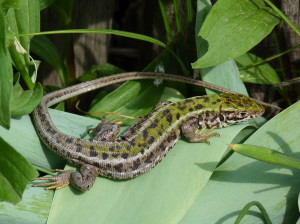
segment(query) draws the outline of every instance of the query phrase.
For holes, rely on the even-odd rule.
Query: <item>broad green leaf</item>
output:
[[[71,187],[56,191],[49,216],[48,223],[63,223],[65,219],[72,223],[95,223],[93,222],[104,223],[179,223],[181,219],[188,210],[202,190],[220,159],[223,155],[226,148],[226,143],[231,142],[234,137],[245,125],[234,126],[219,130],[220,136],[211,139],[210,145],[204,144],[189,143],[185,141],[179,141],[163,161],[153,169],[147,173],[139,177],[130,180],[122,181],[117,181],[99,177],[91,190],[84,193],[79,193]]]
[[[163,90],[163,86],[155,81],[151,80],[144,80],[140,81],[131,81],[127,82],[113,92],[105,96],[102,100],[97,103],[94,103],[89,112],[112,112],[135,117],[137,118],[146,114],[155,106],[161,97]],[[168,51],[164,51],[147,66],[143,71],[148,71],[165,72],[167,68],[169,68],[170,56]],[[124,124],[130,124],[134,123],[134,120],[128,119],[124,119]],[[110,119],[121,118],[118,116],[112,116],[105,114],[104,115]],[[91,116],[101,118],[104,114],[97,115],[94,114]],[[176,67],[174,62],[173,68]]]
[[[106,76],[119,73],[125,72],[124,70],[118,67],[108,63],[104,63],[106,64],[96,65],[98,66],[92,66],[92,67],[77,79],[81,82],[83,82],[88,81]]]
[[[13,80],[13,74],[11,62],[11,59],[8,53],[6,45],[6,25],[4,16],[2,10],[0,10],[0,25],[3,29],[0,33],[0,59],[1,63],[0,70],[0,125],[4,126],[5,128],[9,128],[10,126],[10,118],[11,114],[10,105],[10,100],[12,92]]]
[[[38,176],[38,173],[26,159],[20,154],[2,138],[0,136],[0,155],[1,153],[0,162],[0,201],[6,201],[15,204],[21,200],[24,189],[25,191],[26,186],[33,178]]]
[[[215,84],[242,94],[247,95],[248,95],[246,88],[240,77],[240,74],[234,60],[230,60],[219,65],[213,67],[205,68],[201,69],[202,80],[211,83]],[[206,89],[206,93],[211,94],[215,93],[217,92],[209,89]]]
[[[65,161],[60,157],[45,147],[41,142],[37,135],[29,115],[14,118],[10,121],[12,121],[10,130],[7,130],[1,127],[0,128],[0,136],[4,139],[13,147],[33,164],[43,170],[61,169],[65,165]],[[50,109],[50,114],[53,121],[57,128],[62,131],[73,136],[79,137],[83,137],[87,135],[87,129],[96,126],[100,121],[93,119],[64,112]],[[16,141],[16,136],[18,136],[18,141]]]
[[[11,127],[8,131],[0,126],[0,136],[7,142],[16,150],[21,154],[34,165],[44,170],[50,170],[58,168],[62,168],[65,164],[65,163],[60,157],[53,153],[44,146],[42,147],[41,141],[38,137],[33,126],[32,121],[28,115],[24,116],[11,119]]]
[[[0,0],[0,6],[4,13],[5,14],[6,14],[8,9],[11,8],[16,8],[20,7],[20,0]]]
[[[246,69],[244,69],[240,70],[241,79],[245,82],[251,83],[262,84],[276,84],[280,82],[278,75],[274,69],[267,63],[257,66]],[[235,59],[236,62],[239,68],[239,69],[252,64],[263,61],[260,57],[257,56],[250,53],[247,53]]]
[[[62,169],[66,162],[66,161],[42,145],[35,131],[29,116],[22,116],[16,119],[12,119],[11,129],[9,131],[2,128],[0,128],[0,136],[3,138],[13,146],[33,164],[41,169],[51,170],[57,168]],[[45,223],[47,219],[53,198],[54,191],[46,191],[42,188],[33,188],[30,183],[26,189],[23,196],[22,201],[14,206],[8,203],[0,203],[0,223],[17,223],[15,224],[24,223],[24,224],[31,223]],[[83,137],[86,133],[87,128],[96,126],[99,121],[89,118],[58,111],[50,109],[50,114],[52,119],[55,124],[61,131],[74,136]]]
[[[204,68],[200,69],[202,80],[207,82],[212,83],[237,92],[247,95],[247,91],[242,81],[241,81],[239,72],[235,63],[233,60],[228,61],[213,67]],[[198,33],[202,26],[206,16],[208,12],[211,8],[210,2],[206,0],[198,0],[197,4],[196,27],[196,33]],[[196,42],[197,48],[198,58],[200,58],[205,54],[206,50],[205,46],[206,42],[203,39],[196,35]],[[209,89],[206,89],[207,94],[213,94],[217,92]]]
[[[181,221],[180,224],[191,223],[233,223],[243,206],[251,201],[258,201],[263,205],[270,217],[272,223],[295,223],[299,216],[299,211],[297,208],[297,198],[299,193],[300,175],[298,171],[293,168],[289,169],[276,165],[266,163],[259,161],[234,153],[230,158],[217,168],[204,190],[191,207],[189,211]],[[263,126],[248,139],[245,144],[269,148],[282,152],[287,155],[299,159],[300,148],[299,147],[300,137],[299,133],[300,117],[299,118],[300,103],[298,102],[279,114]],[[245,216],[242,223],[258,223],[262,221],[253,213]],[[214,216],[211,215],[211,211],[214,211]],[[201,166],[205,167],[205,163]]]
[[[66,81],[66,68],[60,53],[57,48],[52,41],[48,38],[44,36],[35,36],[31,41],[31,46],[30,50],[36,54],[41,58],[47,63],[53,67],[57,72],[58,73],[63,85],[65,85]]]
[[[33,188],[30,183],[25,190],[23,194],[22,200],[15,205],[5,202],[0,202],[0,223],[7,224],[42,224],[46,223],[49,213],[54,192],[52,191],[46,191],[42,188]]]
[[[117,181],[99,177],[96,182],[92,190],[81,194],[72,188],[67,188],[57,191],[52,206],[51,214],[48,220],[49,223],[70,219],[70,222],[94,222],[98,220],[97,222],[104,222],[139,223],[145,220],[151,223],[158,221],[161,223],[169,223],[170,220],[175,220],[174,223],[178,222],[191,205],[206,183],[215,167],[224,153],[226,148],[226,143],[230,143],[234,137],[245,126],[234,126],[219,130],[221,137],[212,138],[210,145],[204,144],[188,143],[184,141],[179,141],[166,158],[156,167],[146,174],[134,179],[126,181]],[[48,157],[52,154],[49,149],[43,148],[37,149],[39,142],[28,116],[22,116],[21,119],[13,119],[11,132],[8,131],[0,132],[0,135],[18,145],[22,148],[24,152],[32,151],[31,158],[36,157],[36,162],[42,163],[57,162],[57,157]],[[52,119],[57,127],[65,133],[75,136],[83,137],[86,136],[87,128],[97,125],[98,121],[84,117],[53,110],[50,110]],[[147,200],[146,206],[141,209],[141,205]],[[15,135],[20,136],[19,141],[15,141]],[[43,160],[37,158],[42,153]],[[204,167],[200,168],[201,164],[208,164]],[[19,123],[24,121],[24,117],[28,123]],[[52,165],[51,168],[60,168]],[[116,214],[115,210],[122,211]],[[35,200],[40,201],[39,196]],[[60,218],[64,215],[64,219]],[[46,158],[44,153],[47,153]]]
[[[220,0],[213,6],[209,14],[206,18],[199,35],[205,44],[199,47],[202,48],[207,52],[202,57],[192,64],[192,68],[204,68],[219,64],[231,59],[235,58],[245,53],[257,44],[272,31],[273,27],[280,21],[273,10],[265,5],[263,0],[255,0],[251,1],[247,0],[234,1],[230,0]]]
[[[161,96],[163,90],[163,86],[154,87],[153,80],[144,80],[142,81],[133,81],[127,82],[113,92],[104,97],[102,100],[95,104],[93,106],[90,110],[90,112],[111,112],[118,113],[123,115],[132,116],[137,118],[148,113],[152,108],[158,101]],[[91,116],[99,117],[103,117],[103,115],[110,119],[116,119],[121,117],[111,116],[106,114],[102,114],[98,115],[94,114]],[[124,124],[132,124],[135,120],[124,119]]]
[[[11,114],[14,116],[23,115],[31,113],[33,110],[38,104],[40,102],[43,95],[43,89],[40,83],[36,83],[34,89],[32,90],[28,90],[24,91],[20,84],[18,79],[17,81],[13,88],[13,92],[11,100]]]
[[[233,145],[229,145],[234,151],[246,156],[259,160],[277,165],[285,166],[294,168],[299,169],[300,169],[300,159],[295,159],[297,158],[290,157],[278,151],[263,147],[253,146],[254,145],[238,144],[231,144]]]
[[[165,87],[161,97],[159,101],[165,101],[169,100],[170,101],[175,102],[179,100],[185,99],[185,97],[177,90],[173,88],[167,87]]]

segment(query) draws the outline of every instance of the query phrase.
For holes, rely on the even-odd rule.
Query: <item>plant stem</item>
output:
[[[296,24],[293,24],[291,20],[282,13],[280,9],[279,9],[269,0],[265,0],[270,7],[285,21],[297,34],[299,37],[300,35],[300,30],[294,25]]]
[[[299,44],[287,50],[272,56],[267,58],[262,61],[251,64],[243,67],[239,68],[239,70],[245,70],[250,68],[259,66],[259,65],[267,63],[269,61],[273,60],[282,56],[290,52],[291,52],[300,47],[300,44]]]

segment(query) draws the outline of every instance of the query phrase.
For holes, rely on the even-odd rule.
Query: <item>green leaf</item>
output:
[[[49,31],[34,33],[30,33],[30,35],[40,35],[55,34],[59,34],[78,33],[91,33],[108,34],[126,37],[139,40],[144,41],[155,44],[164,48],[166,48],[167,47],[165,43],[164,43],[159,40],[149,36],[141,34],[130,32],[118,30],[108,29],[70,29],[66,30]],[[26,35],[22,35],[20,36],[24,36]]]
[[[38,172],[34,169],[30,163],[16,151],[6,142],[0,137],[0,155],[1,153],[0,162],[0,187],[1,185],[0,192],[0,201],[6,201],[15,204],[21,200],[24,189],[25,190],[26,186],[33,178],[38,176]]]
[[[113,92],[107,95],[100,101],[94,104],[89,111],[92,112],[112,112],[135,117],[137,118],[146,114],[155,106],[161,97],[164,89],[161,84],[157,85],[155,81],[151,80],[144,80],[140,81],[131,81],[127,82]],[[170,68],[171,61],[170,60],[170,54],[166,49],[148,65],[143,71],[148,71],[165,72],[166,69]],[[121,120],[127,125],[133,124],[136,121],[126,118]],[[108,119],[120,119],[120,116],[115,116],[104,114]],[[94,114],[91,116],[100,118],[103,117],[103,114],[99,115]],[[172,69],[176,69],[176,63],[172,63]]]
[[[113,92],[105,96],[102,100],[95,104],[91,107],[90,112],[112,112],[135,117],[137,118],[146,114],[147,114],[158,101],[164,88],[161,86],[155,87],[152,80],[146,80],[141,81],[133,81],[127,82]],[[131,124],[136,121],[129,119],[122,119],[125,124]],[[121,118],[119,116],[115,116],[104,114],[108,119],[112,119]],[[103,114],[99,115],[94,114],[91,116],[98,117],[103,117]]]
[[[280,21],[273,10],[265,5],[263,0],[255,0],[251,1],[245,0],[236,1],[228,0],[217,1],[217,2],[212,8],[204,23],[199,35],[202,40],[206,43],[200,46],[206,53],[191,66],[195,69],[208,67],[219,64],[226,61],[237,57],[245,53],[257,44],[272,31],[273,27]]]
[[[230,158],[217,168],[205,188],[194,202],[190,209],[180,223],[182,224],[189,223],[233,223],[239,212],[249,201],[258,201],[263,204],[273,224],[274,223],[295,223],[299,217],[299,212],[297,208],[297,199],[299,192],[300,179],[298,170],[292,169],[282,168],[276,165],[266,163],[259,161],[234,153]],[[300,101],[279,114],[255,132],[244,144],[274,149],[283,153],[291,157],[300,159],[299,155],[300,151],[299,145],[300,141],[299,129],[300,123],[300,117],[299,113],[300,107]],[[261,223],[260,218],[255,215],[257,208],[251,213],[247,214],[242,223]],[[211,211],[214,211],[214,216],[211,215]],[[201,166],[205,167],[206,163]]]
[[[297,158],[290,157],[278,151],[263,147],[253,146],[255,145],[237,144],[232,144],[234,145],[229,145],[233,150],[243,155],[247,156],[251,158],[278,165],[300,169],[300,159],[295,159]]]
[[[221,86],[228,89],[247,95],[247,91],[242,81],[241,81],[239,72],[237,67],[233,59],[223,63],[216,66],[205,68],[200,69],[201,77],[202,75],[202,80],[211,83]],[[201,28],[203,24],[202,24],[206,16],[211,8],[210,2],[206,0],[198,0],[197,4],[196,27],[196,33],[198,33]],[[204,45],[205,47],[205,41],[197,35],[196,37],[196,44],[197,48],[198,58],[201,58],[205,52]],[[207,94],[213,94],[218,92],[208,89],[206,89]]]
[[[267,63],[257,66],[240,70],[241,79],[245,82],[251,83],[262,84],[275,84],[280,82],[278,75],[274,69]],[[261,58],[250,53],[247,53],[235,59],[236,62],[239,68],[240,69],[246,66],[260,62],[264,60]]]
[[[146,66],[143,70],[144,71],[150,71],[163,73],[167,73],[180,74],[181,70],[180,64],[178,62],[172,55],[169,50],[165,49],[162,52]]]
[[[86,72],[78,78],[78,81],[83,82],[88,81],[106,76],[119,73],[125,72],[124,70],[118,67],[108,63],[104,63],[104,64],[93,66]]]
[[[72,16],[74,0],[70,0],[58,1],[56,0],[52,6],[53,6],[52,8],[56,10],[56,12],[59,16],[60,17],[60,21],[65,25],[63,26],[69,26],[72,20]]]
[[[10,130],[6,130],[0,127],[0,136],[8,142],[23,155],[33,164],[41,169],[51,170],[56,168],[61,169],[65,166],[66,161],[42,145],[41,142],[36,133],[29,116],[22,116],[15,119],[13,117]],[[4,202],[0,203],[0,223],[17,223],[15,224],[24,223],[24,224],[31,223],[46,223],[49,213],[51,205],[53,199],[54,191],[46,191],[42,188],[33,188],[29,183],[23,195],[22,201],[14,206],[9,203]],[[74,136],[81,137],[86,133],[87,128],[97,125],[98,121],[94,119],[49,109],[52,120],[61,131]]]
[[[11,100],[11,112],[13,116],[23,115],[31,113],[41,100],[43,95],[43,88],[41,84],[40,83],[36,83],[34,89],[25,91],[23,89],[19,83],[18,79],[17,81],[13,88],[13,94]]]
[[[20,8],[14,10],[15,14],[15,18],[17,26],[18,31],[17,29],[16,35],[19,34],[24,34],[28,33],[39,32],[40,28],[40,15],[39,0],[22,0]],[[32,37],[28,36],[20,36],[19,38],[22,46],[27,52],[29,52],[30,40]],[[29,60],[26,62],[29,63]]]
[[[53,4],[56,0],[39,0],[40,9],[42,12],[42,10],[47,8]]]
[[[44,59],[44,61],[53,67],[57,72],[62,82],[63,86],[66,84],[66,68],[60,53],[57,48],[52,41],[48,38],[44,36],[35,36],[31,41],[31,51],[38,55],[40,58]]]
[[[0,10],[0,25],[3,29],[0,33],[0,59],[1,63],[0,70],[0,125],[4,126],[5,128],[9,128],[10,126],[10,118],[11,114],[10,105],[10,100],[12,92],[13,80],[13,74],[11,62],[11,59],[8,53],[6,45],[6,25],[4,16],[2,10]]]
[[[248,95],[247,90],[245,86],[240,77],[240,73],[239,72],[236,64],[234,60],[230,60],[219,65],[213,67],[205,68],[201,69],[202,80],[211,83],[215,84],[234,91],[246,95]],[[216,91],[208,89],[206,89],[207,94],[211,94],[216,93]]]
[[[180,220],[189,209],[196,197],[201,193],[218,162],[223,155],[226,148],[226,143],[231,142],[234,137],[246,125],[241,125],[218,130],[220,137],[212,138],[210,145],[206,144],[189,143],[185,141],[179,141],[163,161],[149,172],[139,177],[133,179],[122,181],[113,180],[99,177],[90,191],[80,194],[71,187],[56,191],[48,220],[48,224],[55,223],[63,223],[66,219],[71,223],[75,222],[80,223],[84,222],[89,223],[99,222],[100,223],[180,223]]]
[[[0,6],[4,13],[5,14],[6,14],[9,8],[16,8],[20,7],[20,0],[0,0]]]
[[[272,224],[272,223],[265,209],[262,204],[257,201],[253,201],[251,202],[250,202],[246,205],[244,207],[238,218],[235,220],[234,224],[239,224],[250,209],[251,207],[256,206],[260,211],[263,216],[263,219],[264,223],[268,224]]]
[[[8,131],[0,126],[0,136],[4,139],[13,147],[20,153],[25,157],[34,165],[42,170],[62,169],[66,162],[66,161],[43,145],[36,132],[29,116],[27,115],[11,119],[11,127]],[[86,117],[76,115],[56,110],[50,109],[50,114],[53,121],[56,126],[60,131],[65,132],[73,136],[82,137],[87,135],[87,129],[96,125],[100,121]],[[17,141],[15,140],[17,135]]]
[[[31,187],[31,185],[27,185],[27,187],[23,194],[22,201],[21,201],[15,205],[5,202],[0,202],[0,223],[11,224],[39,224],[46,223],[49,213],[54,192],[52,191],[46,191],[42,188],[39,189]]]
[[[23,33],[34,32],[38,32],[40,24],[39,9],[39,4],[38,0],[22,0],[19,8],[15,9],[10,9],[7,14],[7,21],[9,25],[9,31],[10,35],[9,42],[9,51],[12,59],[16,68],[20,73],[28,88],[33,89],[34,85],[32,82],[29,71],[31,71],[29,68],[32,64],[29,57],[30,39],[33,37],[25,36],[19,36]]]

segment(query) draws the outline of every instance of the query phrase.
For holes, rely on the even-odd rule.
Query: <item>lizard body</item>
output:
[[[218,134],[214,133],[208,135],[209,131],[197,133],[200,128],[206,128],[224,127],[262,115],[265,110],[262,106],[250,98],[240,94],[225,93],[206,96],[198,96],[175,102],[164,102],[158,105],[147,115],[131,127],[122,135],[115,137],[118,133],[118,125],[105,121],[97,125],[97,136],[92,140],[86,140],[67,135],[59,131],[52,122],[47,108],[52,105],[74,96],[108,85],[124,81],[136,79],[148,79],[159,78],[190,83],[194,84],[195,80],[182,77],[162,74],[158,76],[150,73],[141,76],[133,72],[131,76],[115,75],[98,79],[66,88],[46,95],[33,113],[33,118],[37,132],[43,141],[49,148],[77,166],[81,166],[80,172],[72,171],[66,171],[56,177],[37,178],[55,181],[51,183],[36,184],[35,186],[48,186],[58,189],[70,183],[82,191],[89,189],[98,175],[111,178],[126,179],[138,176],[148,171],[160,162],[183,134],[191,142],[208,142],[208,138]]]

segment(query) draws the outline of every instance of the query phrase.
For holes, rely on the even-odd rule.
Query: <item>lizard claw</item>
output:
[[[201,130],[197,130],[196,133],[203,138],[201,140],[200,142],[202,142],[210,144],[211,143],[207,140],[210,138],[214,136],[220,136],[220,134],[216,132],[214,132],[210,134],[209,133],[213,131],[213,130],[217,128],[216,126],[213,127],[209,129],[205,128],[207,127],[205,125]]]
[[[42,186],[46,187],[45,190],[56,189],[60,189],[65,187],[69,185],[70,183],[70,176],[74,171],[69,170],[65,171],[65,170],[56,169],[52,171],[55,172],[60,172],[60,174],[56,176],[48,177],[40,177],[32,179],[34,180],[49,180],[53,182],[38,183],[31,186],[36,187]]]

